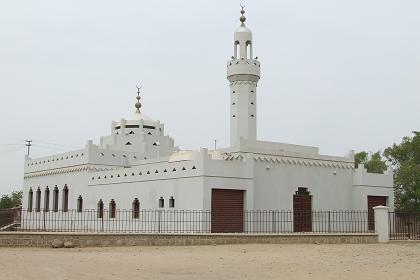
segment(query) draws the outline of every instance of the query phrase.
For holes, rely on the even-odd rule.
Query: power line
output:
[[[30,141],[33,141],[35,143],[41,143],[49,145],[65,147],[72,148],[76,148],[80,149],[82,147],[78,146],[77,146],[62,144],[50,142],[45,141],[37,139],[33,139]],[[4,139],[24,142],[28,142],[26,141],[28,140],[19,138],[11,137],[1,137],[0,139]],[[13,145],[15,144],[11,144],[9,145]],[[1,143],[0,145],[2,145]],[[17,143],[16,145],[18,145]]]
[[[0,150],[0,153],[7,153],[11,152],[18,151],[24,148],[24,146],[22,146],[20,147],[7,150]]]
[[[49,142],[38,140],[35,139],[34,141],[37,142],[51,145],[58,146],[66,147],[75,148],[81,148],[80,146],[76,146],[61,144]]]
[[[37,148],[41,148],[46,149],[60,151],[66,151],[68,150],[64,148],[56,147],[46,146],[38,144],[33,144],[32,146]]]
[[[0,144],[0,146],[24,146],[24,144]]]

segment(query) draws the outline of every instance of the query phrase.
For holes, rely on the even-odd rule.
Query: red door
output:
[[[367,197],[368,205],[368,229],[373,231],[375,229],[374,220],[374,212],[373,207],[383,205],[381,206],[386,206],[386,202],[387,198],[386,196],[369,196]]]
[[[216,189],[212,189],[211,208],[211,232],[217,233],[242,232],[244,231],[244,190]]]
[[[294,232],[312,232],[312,196],[306,188],[298,188],[298,190],[293,197],[293,218]]]

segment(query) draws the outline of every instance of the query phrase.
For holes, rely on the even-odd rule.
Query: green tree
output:
[[[22,196],[23,192],[21,191],[13,191],[10,195],[10,196],[12,203],[12,207],[17,207],[22,205]]]
[[[396,209],[402,211],[420,211],[420,131],[413,131],[414,137],[403,137],[401,144],[396,144],[384,150],[384,155],[394,168],[394,180],[395,202]]]
[[[380,151],[375,152],[370,154],[364,151],[360,152],[355,154],[355,167],[357,168],[359,164],[364,164],[364,165],[368,172],[373,173],[377,173],[382,174],[387,168],[386,161],[382,159]]]
[[[0,208],[4,209],[5,208],[11,208],[12,206],[12,199],[7,195],[3,195],[0,199]]]
[[[8,195],[3,195],[0,199],[0,208],[2,209],[7,208],[11,208],[20,206],[22,203],[22,191],[15,191]]]

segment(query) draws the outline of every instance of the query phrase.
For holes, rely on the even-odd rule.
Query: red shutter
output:
[[[243,232],[244,228],[244,191],[242,190],[216,189],[212,189],[211,210],[211,232]]]

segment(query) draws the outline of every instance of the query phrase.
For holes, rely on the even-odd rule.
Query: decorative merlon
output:
[[[67,168],[61,168],[49,170],[38,172],[29,173],[25,174],[24,178],[26,179],[36,177],[48,176],[53,175],[63,174],[80,172],[85,171],[92,172],[105,171],[114,170],[117,168],[107,168],[90,166],[86,165],[81,165],[83,166],[78,166]]]
[[[345,162],[339,162],[319,160],[301,159],[292,158],[279,156],[255,155],[253,157],[254,161],[267,162],[281,164],[290,164],[304,166],[314,166],[334,168],[353,169],[353,164]],[[241,161],[245,158],[239,154],[229,154],[225,156],[225,160],[237,160]]]

